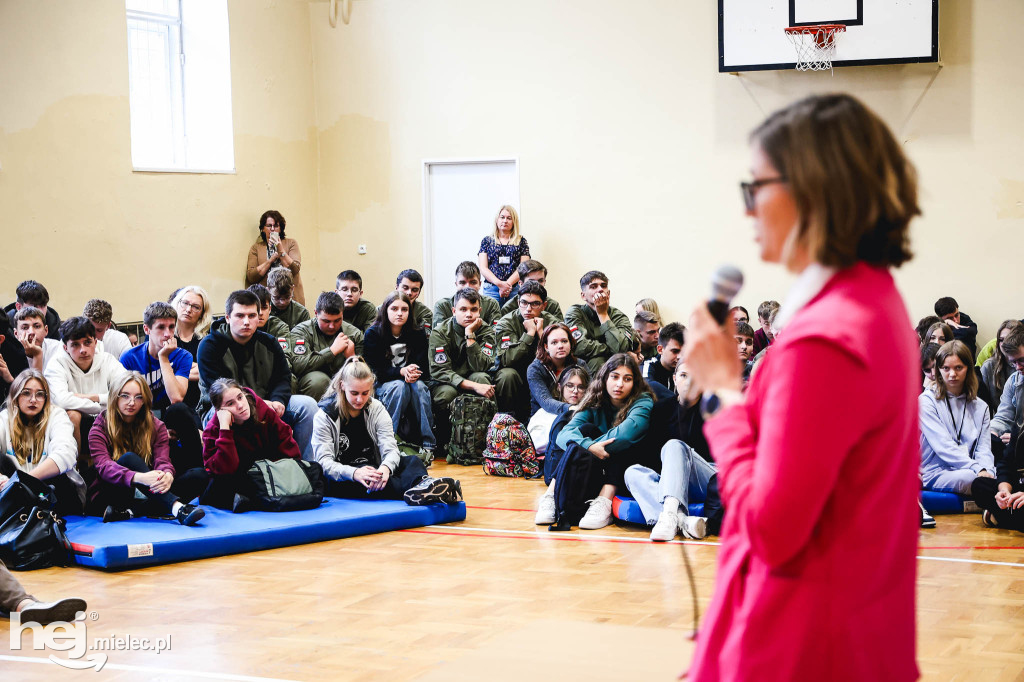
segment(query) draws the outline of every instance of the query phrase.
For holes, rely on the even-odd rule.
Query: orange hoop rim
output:
[[[815,33],[819,31],[846,32],[846,24],[821,24],[817,25],[793,26],[782,29],[788,34]]]

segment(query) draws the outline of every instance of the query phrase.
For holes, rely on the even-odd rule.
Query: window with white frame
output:
[[[228,20],[226,0],[126,0],[126,11],[128,42],[132,163],[135,170],[205,172],[232,172],[234,168]]]

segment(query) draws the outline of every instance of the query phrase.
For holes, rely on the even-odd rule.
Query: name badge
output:
[[[511,258],[507,256],[500,256],[499,259],[499,264],[510,264],[511,262]]]

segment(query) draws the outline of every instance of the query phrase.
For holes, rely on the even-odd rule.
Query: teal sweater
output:
[[[651,410],[653,406],[653,400],[650,394],[644,394],[635,401],[624,420],[616,426],[612,425],[618,410],[610,405],[601,408],[578,411],[556,438],[557,445],[564,450],[571,443],[576,443],[587,450],[595,442],[614,438],[614,441],[606,445],[605,449],[611,454],[621,453],[640,442],[648,431]],[[586,438],[579,432],[583,424],[591,424],[600,429],[603,435],[599,438]]]

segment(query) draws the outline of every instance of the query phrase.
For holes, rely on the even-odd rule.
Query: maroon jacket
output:
[[[203,458],[206,471],[213,475],[230,475],[246,471],[259,459],[277,460],[286,457],[301,459],[301,453],[293,437],[291,427],[281,420],[274,409],[270,407],[250,389],[244,388],[254,400],[256,406],[255,413],[245,424],[233,425],[230,429],[222,431],[217,416],[212,417],[203,432]]]
[[[130,487],[135,472],[123,466],[112,458],[112,447],[106,430],[105,411],[97,416],[89,433],[89,442],[92,465],[97,475],[90,483],[89,498],[95,500],[100,481],[117,486]],[[174,475],[175,472],[169,456],[169,440],[166,426],[159,420],[154,417],[154,432],[151,444],[153,454],[151,465],[152,470],[162,470]]]

